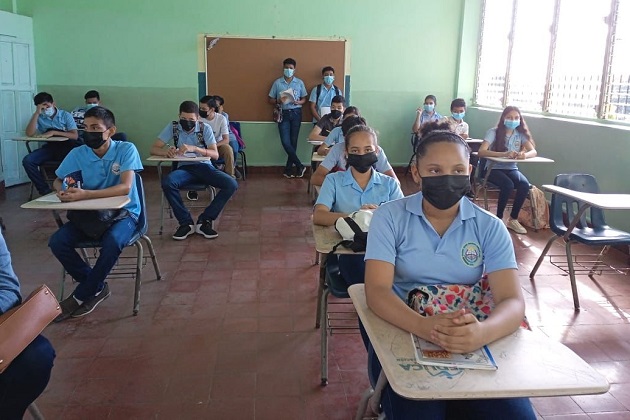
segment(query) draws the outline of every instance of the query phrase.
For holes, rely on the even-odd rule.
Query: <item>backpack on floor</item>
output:
[[[520,211],[518,217],[518,221],[524,226],[537,229],[546,229],[550,228],[549,221],[550,215],[549,206],[546,200],[544,192],[532,185],[530,191],[530,195],[531,199],[526,201]],[[535,218],[532,216],[532,206],[535,210]],[[533,225],[537,223],[537,227]]]

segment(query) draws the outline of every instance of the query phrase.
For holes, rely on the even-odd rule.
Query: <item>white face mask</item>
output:
[[[44,109],[44,112],[43,110],[44,115],[49,116],[47,117],[51,117],[53,116],[55,112],[55,108],[51,106],[51,107]]]

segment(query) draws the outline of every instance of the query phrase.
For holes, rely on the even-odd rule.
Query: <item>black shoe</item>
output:
[[[80,308],[81,304],[78,303],[73,294],[72,294],[60,302],[59,304],[62,312],[54,320],[54,322],[60,322],[72,316],[74,312]]]
[[[172,238],[176,240],[183,240],[195,232],[195,228],[194,225],[180,225],[176,231],[173,235]]]
[[[71,317],[75,318],[82,317],[92,312],[96,307],[99,304],[111,295],[107,281],[102,290],[96,295],[91,299],[84,302],[79,306],[79,308],[72,313]]]
[[[236,168],[234,169],[235,177],[238,180],[242,180],[243,178],[243,177],[240,171]]]
[[[186,196],[188,200],[193,201],[197,201],[198,199],[198,192],[193,190],[189,191],[188,191]]]
[[[209,239],[213,239],[218,237],[218,233],[213,229],[213,224],[211,220],[200,221],[202,222],[198,225],[197,223],[196,232],[202,235],[206,238]]]

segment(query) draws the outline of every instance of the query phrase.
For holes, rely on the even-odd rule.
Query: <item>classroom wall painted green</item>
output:
[[[200,33],[257,37],[314,38],[344,37],[348,40],[353,104],[359,106],[368,120],[381,134],[381,141],[393,163],[404,163],[408,159],[410,130],[417,107],[425,95],[431,93],[439,97],[438,110],[445,113],[453,93],[464,0],[406,0],[397,2],[395,8],[386,9],[380,0],[362,0],[305,2],[238,0],[217,3],[195,0],[170,1],[162,0],[87,2],[80,0],[58,0],[54,2],[19,0],[18,12],[33,17],[35,37],[38,87],[52,93],[62,108],[72,108],[80,103],[86,90],[94,88],[101,92],[104,104],[111,106],[118,115],[120,128],[129,134],[144,156],[158,132],[175,116],[180,101],[197,97],[198,43]],[[286,157],[280,145],[277,128],[273,123],[249,123],[243,125],[249,165],[283,165]],[[309,157],[309,145],[304,141],[312,125],[302,124],[299,156],[306,161]],[[269,87],[273,80],[260,80]],[[251,98],[263,101],[267,98]]]

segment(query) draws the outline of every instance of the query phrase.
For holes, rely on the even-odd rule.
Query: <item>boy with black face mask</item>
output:
[[[70,317],[81,317],[90,313],[111,294],[105,279],[109,274],[124,247],[135,233],[140,212],[140,201],[135,181],[135,172],[143,169],[139,154],[133,143],[111,140],[112,135],[116,132],[115,119],[113,113],[104,107],[96,106],[85,112],[84,119],[85,128],[83,145],[71,150],[56,171],[57,177],[53,184],[60,201],[67,202],[127,195],[130,200],[116,217],[114,222],[102,235],[99,239],[102,245],[99,256],[93,267],[89,266],[74,249],[76,243],[90,239],[80,227],[71,220],[53,234],[49,241],[49,247],[68,273],[79,283],[72,294],[60,303],[62,312],[55,321],[59,322]]]

